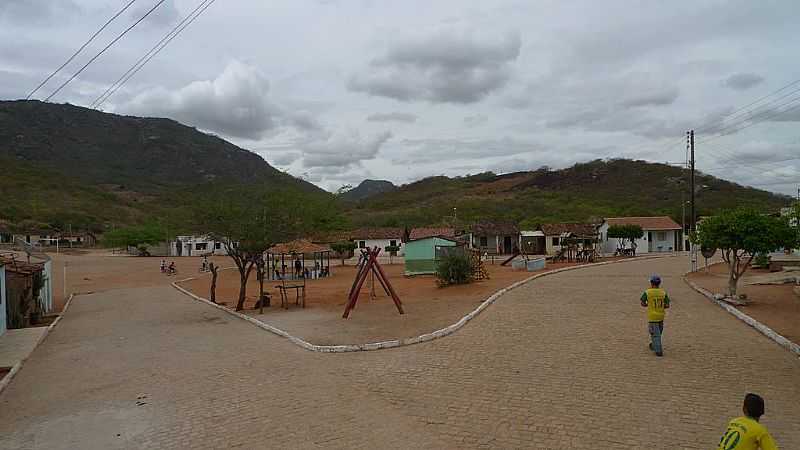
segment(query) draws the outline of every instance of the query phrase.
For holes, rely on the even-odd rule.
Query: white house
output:
[[[222,241],[215,240],[207,235],[202,236],[177,236],[174,241],[170,242],[169,249],[169,256],[192,256],[219,255],[226,256],[227,252]]]
[[[404,232],[403,228],[397,228],[386,227],[382,228],[364,228],[356,230],[350,233],[351,238],[358,248],[372,248],[378,246],[384,253],[386,246],[399,246],[399,251],[395,254],[398,256],[404,256],[404,244],[403,240]]]
[[[643,237],[635,241],[637,254],[660,252],[669,252],[681,250],[681,226],[668,216],[660,216],[656,217],[630,217],[606,218],[599,228],[600,247],[603,254],[613,254],[618,246],[618,238],[608,238],[608,230],[610,226],[631,225],[639,225],[644,233]]]

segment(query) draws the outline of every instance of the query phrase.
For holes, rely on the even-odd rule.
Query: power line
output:
[[[176,37],[209,7],[217,0],[202,0],[198,6],[169,32],[163,37],[147,52],[141,57],[118,79],[111,85],[97,98],[92,103],[89,107],[97,108],[107,101],[120,88]]]
[[[785,113],[793,111],[798,108],[800,108],[800,102],[792,104],[800,100],[800,96],[799,96],[775,107],[776,108],[780,108],[786,106],[791,106],[783,111],[777,111],[774,109],[764,111],[752,117],[751,119],[745,120],[733,125],[734,127],[739,126],[750,121],[747,125],[742,126],[734,131],[709,137],[697,143],[704,143],[739,132],[750,127]],[[752,120],[758,117],[765,115],[763,114],[768,114],[758,120]]]
[[[27,95],[26,100],[28,100],[53,77],[65,67],[82,51],[112,22],[132,5],[137,0],[130,0],[125,6],[114,15],[101,27],[77,50],[60,66],[48,76]]]
[[[141,17],[121,33],[108,44],[85,64],[74,74],[64,82],[52,93],[44,101],[49,101],[54,96],[70,82],[81,73],[100,56],[132,29],[146,18],[166,0],[159,0],[156,4]]]
[[[742,111],[760,102],[765,99],[770,97],[790,87],[800,83],[800,79],[799,79],[784,85],[784,86],[741,107],[733,111],[727,115],[713,122],[708,123],[700,128],[696,129],[696,132],[700,132],[708,130],[711,126],[716,123],[723,122],[726,118],[730,118],[736,114],[737,112]]]

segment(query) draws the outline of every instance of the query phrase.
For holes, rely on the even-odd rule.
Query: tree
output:
[[[396,245],[393,246],[391,245],[387,246],[386,246],[384,250],[389,254],[390,260],[389,265],[393,264],[393,258],[400,249],[400,247]]]
[[[331,249],[337,253],[340,257],[343,265],[345,264],[346,255],[350,255],[358,246],[352,241],[342,241],[331,244]]]
[[[166,240],[166,233],[163,227],[153,222],[149,222],[144,224],[125,227],[115,229],[104,234],[103,238],[103,242],[106,246],[111,247],[147,246],[157,244]]]
[[[302,196],[298,194],[247,186],[235,186],[217,191],[198,206],[198,214],[203,231],[222,243],[228,256],[232,259],[240,275],[240,288],[236,308],[237,312],[244,309],[247,282],[252,271],[266,250],[273,245],[291,237],[302,230],[298,223],[306,210],[297,202],[302,202]]]
[[[212,277],[210,291],[210,300],[212,303],[216,303],[216,298],[215,296],[217,279],[218,275],[219,267],[212,262],[209,265],[209,269],[212,274]]]
[[[721,250],[724,261],[729,265],[729,292],[730,296],[736,296],[739,279],[743,276],[752,261],[758,254],[771,252],[784,248],[792,248],[798,244],[797,236],[786,218],[781,218],[764,215],[756,210],[747,208],[741,208],[733,210],[726,211],[718,215],[706,218],[697,226],[697,230],[693,238],[694,242],[704,248],[715,248]]]
[[[618,248],[623,249],[627,248],[627,242],[634,243],[636,239],[641,239],[644,235],[643,229],[639,225],[629,224],[623,225],[614,225],[609,227],[607,234],[608,238],[614,238],[618,239]]]

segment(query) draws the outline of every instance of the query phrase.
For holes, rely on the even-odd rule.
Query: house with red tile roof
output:
[[[380,227],[363,228],[350,232],[350,237],[359,248],[373,248],[376,246],[382,249],[381,255],[384,255],[384,249],[388,246],[395,246],[399,247],[399,251],[394,254],[398,256],[403,256],[404,252],[404,245],[403,240],[404,228]]]
[[[604,254],[613,254],[618,246],[618,239],[607,237],[609,227],[621,225],[639,225],[644,232],[644,237],[635,241],[637,254],[682,251],[682,237],[681,226],[668,216],[654,216],[652,217],[624,217],[606,218],[599,228],[600,248]]]

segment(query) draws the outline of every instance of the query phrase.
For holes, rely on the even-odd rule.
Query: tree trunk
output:
[[[237,303],[235,311],[240,311],[244,309],[244,305],[246,298],[246,293],[247,281],[249,277],[249,270],[244,273],[240,273],[240,289]]]
[[[215,293],[218,273],[218,267],[211,263],[209,269],[212,274],[211,286],[210,291],[210,300],[212,303],[216,303]]]
[[[736,297],[737,293],[738,278],[735,270],[732,266],[730,269],[729,282],[729,295],[732,297]]]
[[[265,272],[262,267],[259,271],[259,301],[262,312],[265,305],[267,307],[271,306],[269,297],[265,298],[264,291],[264,280]]]

